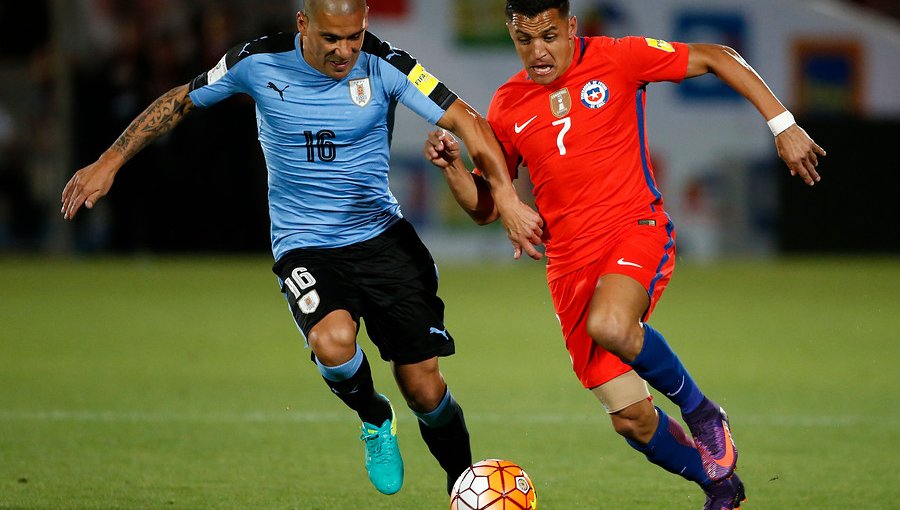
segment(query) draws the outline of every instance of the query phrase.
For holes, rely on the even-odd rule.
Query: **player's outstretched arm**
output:
[[[424,145],[424,152],[426,159],[442,170],[443,175],[456,201],[467,214],[479,225],[484,225],[495,221],[499,216],[488,186],[486,182],[480,175],[470,172],[461,158],[461,148],[459,143],[452,134],[442,129],[438,129],[429,133]]]
[[[507,234],[514,247],[514,258],[519,259],[523,251],[533,259],[539,260],[543,255],[534,247],[541,243],[543,221],[538,213],[520,200],[510,178],[502,150],[487,120],[461,99],[457,99],[447,110],[444,115],[438,122],[439,126],[453,132],[461,138],[474,162],[482,173]]]
[[[125,163],[151,142],[168,132],[178,124],[186,114],[193,110],[194,106],[188,95],[189,91],[188,84],[174,88],[160,97],[132,121],[111,147],[104,152],[97,161],[77,171],[65,186],[61,196],[62,207],[61,212],[65,219],[71,220],[83,205],[89,209],[93,207],[99,199],[106,195],[111,187],[116,174]]]
[[[774,136],[779,156],[786,164],[793,175],[797,175],[807,184],[811,186],[821,179],[816,169],[818,165],[818,157],[827,155],[825,150],[814,142],[802,128],[794,122],[794,118],[781,103],[754,69],[732,48],[715,44],[689,44],[690,53],[686,78],[690,78],[708,73],[714,74],[750,101],[768,122]]]

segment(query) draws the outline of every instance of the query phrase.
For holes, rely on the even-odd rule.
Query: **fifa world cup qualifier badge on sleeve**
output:
[[[649,46],[669,53],[674,53],[675,51],[674,47],[668,42],[664,40],[651,38],[645,38],[645,40]]]

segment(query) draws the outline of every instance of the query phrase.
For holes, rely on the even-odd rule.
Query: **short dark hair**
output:
[[[568,17],[570,10],[569,0],[507,0],[505,10],[507,20],[511,20],[514,14],[524,15],[526,17],[534,17],[541,13],[550,9],[557,9],[561,17]]]

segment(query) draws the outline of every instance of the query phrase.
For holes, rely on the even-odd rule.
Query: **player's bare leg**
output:
[[[321,374],[332,391],[352,409],[357,412],[362,421],[379,424],[391,417],[391,409],[386,399],[378,395],[375,391],[368,360],[356,342],[358,325],[346,310],[337,310],[328,314],[312,328],[308,336],[308,341]]]
[[[632,371],[617,378],[615,382],[595,387],[592,391],[607,408],[613,410],[610,415],[614,429],[623,436],[631,447],[645,455],[648,460],[668,471],[699,484],[706,494],[705,510],[738,509],[745,498],[743,485],[737,474],[720,481],[712,481],[706,473],[700,454],[680,424],[652,405],[649,395],[620,409],[624,402],[629,402],[642,393],[646,395],[646,385]]]
[[[417,412],[427,412],[438,406],[446,391],[447,385],[439,369],[438,358],[434,357],[421,362],[410,364],[403,364],[391,363],[392,370],[399,389],[403,395],[409,408]]]
[[[365,355],[356,342],[358,325],[346,310],[337,310],[328,314],[313,327],[308,337],[309,344],[320,372],[332,392],[357,413],[362,422],[362,439],[366,445],[366,467],[371,481],[380,492],[387,494],[396,493],[402,487],[403,465],[396,439],[396,422],[390,402],[386,398],[375,391],[370,366]]]
[[[356,339],[358,327],[349,312],[345,310],[335,310],[324,317],[313,327],[308,336],[308,342],[311,349],[319,361],[326,366],[337,366],[349,360],[356,353]]]
[[[680,407],[693,435],[693,441],[687,438],[681,426],[659,409],[654,410],[660,416],[653,436],[647,441],[647,406],[644,405],[613,417],[614,427],[624,435],[631,446],[645,454],[649,460],[678,474],[681,466],[690,471],[698,456],[703,473],[694,472],[685,477],[702,485],[705,491],[714,482],[728,479],[735,470],[737,455],[724,412],[704,396],[678,358],[658,332],[641,321],[650,304],[648,293],[639,282],[625,275],[609,274],[600,278],[590,306],[587,327],[589,335],[602,347],[627,363],[646,381]],[[739,481],[727,485],[736,492],[739,484],[742,498],[743,488]],[[681,449],[676,444],[690,445]]]
[[[611,413],[610,416],[614,430],[625,439],[643,444],[649,443],[656,431],[659,420],[652,402],[648,399],[644,399],[636,403],[630,405],[621,410]]]
[[[615,431],[623,436],[631,447],[645,455],[648,460],[671,472],[706,487],[712,483],[706,474],[699,453],[680,425],[653,405],[645,382],[632,371],[630,371],[592,389],[592,391],[608,411]]]
[[[409,407],[418,419],[420,432],[429,450],[447,474],[447,492],[449,493],[456,479],[472,462],[469,435],[462,410],[451,394],[439,369],[438,358],[436,357],[418,363],[410,364],[400,364],[392,363],[393,372],[399,388]]]
[[[626,363],[633,361],[641,351],[643,343],[643,331],[641,327],[641,318],[651,304],[647,292],[639,282],[628,276],[616,274],[607,274],[600,278],[591,301],[587,322],[588,333],[594,341],[606,350],[616,355]]]

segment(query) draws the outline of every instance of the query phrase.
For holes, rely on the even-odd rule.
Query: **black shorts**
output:
[[[382,359],[402,364],[416,363],[437,356],[448,356],[455,352],[455,342],[444,325],[444,304],[437,294],[438,280],[437,269],[430,254],[408,221],[401,219],[376,238],[345,247],[325,249],[298,249],[288,252],[275,263],[273,270],[278,277],[296,323],[304,336],[325,316],[334,310],[347,310],[359,326],[360,317],[364,320],[369,337],[378,348]]]

